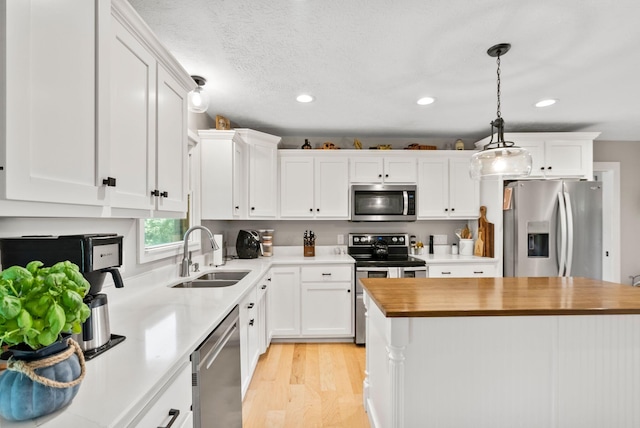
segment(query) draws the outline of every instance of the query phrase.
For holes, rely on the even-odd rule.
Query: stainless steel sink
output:
[[[216,271],[214,272],[208,273],[197,278],[195,281],[210,280],[235,280],[236,282],[244,278],[251,271]]]
[[[176,285],[172,286],[172,288],[207,288],[226,287],[231,286],[237,284],[240,280],[235,280],[213,279],[209,280],[205,279],[196,279],[196,280],[180,283]]]

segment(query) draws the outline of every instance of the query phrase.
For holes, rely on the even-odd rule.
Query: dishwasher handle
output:
[[[212,365],[214,361],[230,339],[233,334],[237,329],[237,322],[234,322],[216,344],[211,351],[207,354],[203,360],[203,364],[207,370]]]

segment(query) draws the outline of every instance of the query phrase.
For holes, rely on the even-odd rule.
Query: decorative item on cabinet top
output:
[[[229,119],[225,117],[220,115],[216,115],[216,130],[230,130],[231,128]]]

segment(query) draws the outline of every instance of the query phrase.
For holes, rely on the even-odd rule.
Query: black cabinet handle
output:
[[[385,174],[385,178],[388,178],[389,176],[389,174]]]
[[[452,273],[449,271],[440,272],[444,275],[449,275]]]
[[[330,276],[333,274],[329,273],[322,273],[322,276]]]
[[[165,191],[160,193],[160,197],[164,197],[166,198],[168,197],[168,193],[169,192]]]
[[[451,208],[452,213],[454,210],[455,212],[455,208]]]
[[[552,166],[550,166],[546,169],[551,170],[552,168]]]
[[[268,279],[267,277],[267,281],[271,281],[271,280],[270,276]]]
[[[266,283],[265,285],[262,285],[261,289],[263,289],[263,290],[267,288],[267,287]]]
[[[448,208],[445,208],[445,212],[448,212]]]
[[[151,191],[151,196],[156,196],[156,197],[160,196],[160,193],[158,189],[154,189],[156,190]]]
[[[249,303],[247,306],[248,309],[252,309],[254,307],[254,303]]]
[[[382,178],[382,174],[380,174],[379,173],[378,178]]]
[[[474,274],[483,274],[483,271],[474,271]]]
[[[169,416],[173,416],[172,417],[168,424],[164,427],[157,427],[160,428],[170,428],[177,419],[179,417],[180,411],[177,409],[170,409],[168,413]]]
[[[312,212],[313,212],[313,208],[310,208],[309,211]]]
[[[321,210],[318,208],[315,210],[318,212]]]
[[[239,208],[239,206],[235,206],[235,209],[238,210]]]
[[[539,168],[542,170],[546,169],[545,168],[544,166]]]
[[[349,289],[346,291],[349,293],[352,291]]]
[[[253,326],[254,324],[254,319],[251,319],[249,322],[249,326]]]
[[[102,180],[102,184],[108,187],[116,187],[116,179],[113,177],[107,177],[107,178]]]
[[[251,210],[254,211],[255,209],[255,207],[251,207]]]

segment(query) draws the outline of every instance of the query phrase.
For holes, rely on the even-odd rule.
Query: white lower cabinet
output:
[[[428,265],[428,278],[445,278],[449,277],[453,278],[474,277],[495,277],[497,270],[495,264],[452,264],[448,265]]]
[[[156,395],[151,401],[140,413],[129,426],[142,428],[151,427],[165,427],[169,426],[182,428],[193,427],[193,416],[191,411],[192,399],[192,365],[187,360],[184,365],[167,383]]]
[[[350,266],[311,266],[301,268],[301,335],[311,337],[330,337],[353,336],[353,272]]]
[[[239,307],[240,311],[240,341],[241,363],[242,393],[243,398],[248,388],[259,357],[259,347],[257,317],[258,312],[256,288],[252,287],[242,300]]]
[[[273,338],[280,337],[297,337],[300,333],[300,268],[297,266],[293,267],[274,267],[271,271],[271,288],[269,294],[269,323],[270,334]]]
[[[269,328],[274,338],[341,338],[353,336],[353,312],[354,308],[353,293],[353,265],[327,264],[325,265],[278,267],[272,269],[272,281],[269,297]]]

